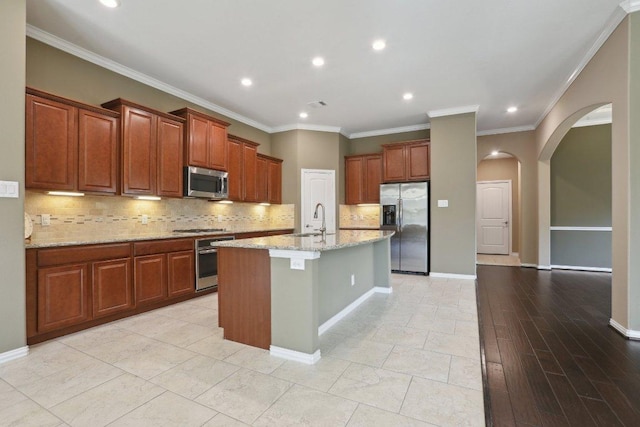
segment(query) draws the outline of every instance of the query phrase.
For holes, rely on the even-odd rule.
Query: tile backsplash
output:
[[[340,205],[339,208],[340,221],[339,223],[341,228],[357,227],[370,228],[376,228],[380,226],[380,209],[379,205],[372,206]]]
[[[264,206],[246,203],[223,204],[199,199],[164,199],[160,201],[147,201],[115,196],[88,196],[81,197],[53,196],[27,190],[25,200],[25,212],[29,214],[34,224],[32,238],[37,239],[80,238],[88,236],[127,236],[165,233],[175,229],[194,228],[223,228],[231,231],[294,227],[294,205],[278,205]],[[50,226],[41,226],[41,214],[50,214]],[[149,223],[142,224],[144,215]]]

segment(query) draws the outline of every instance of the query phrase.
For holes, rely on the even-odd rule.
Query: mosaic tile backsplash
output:
[[[359,227],[366,228],[376,228],[380,226],[380,209],[379,205],[373,206],[341,205],[339,206],[339,223],[341,228]]]
[[[37,239],[82,238],[89,236],[139,236],[169,232],[175,229],[196,228],[223,228],[230,231],[258,229],[294,228],[294,205],[279,205],[263,206],[247,203],[224,204],[198,199],[164,199],[160,201],[147,201],[115,196],[91,196],[77,197],[53,196],[27,190],[25,200],[25,210],[31,217],[34,224],[32,237]],[[50,214],[50,226],[41,226],[41,214]],[[142,224],[145,214],[149,223]]]

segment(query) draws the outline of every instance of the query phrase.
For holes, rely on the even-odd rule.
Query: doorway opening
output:
[[[476,211],[477,247],[477,263],[489,265],[521,266],[519,252],[521,236],[521,165],[517,158],[508,153],[495,151],[480,162],[477,169],[477,207]]]

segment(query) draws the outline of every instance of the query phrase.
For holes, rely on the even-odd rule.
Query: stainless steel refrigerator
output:
[[[391,271],[428,274],[429,270],[429,182],[416,182],[415,183],[381,184],[380,192],[381,216],[380,214],[381,229],[395,231],[395,235],[391,239]]]

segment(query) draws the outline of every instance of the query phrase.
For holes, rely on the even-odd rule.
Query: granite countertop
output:
[[[254,232],[264,232],[286,230],[291,230],[287,228],[253,228],[249,229],[237,229],[203,233],[165,232],[135,235],[125,235],[121,236],[115,235],[72,237],[74,238],[33,238],[30,240],[25,240],[25,249],[69,246],[112,243],[120,243],[136,241],[170,239],[192,237],[203,237],[221,235],[229,235]]]
[[[391,231],[352,230],[340,230],[336,233],[326,235],[326,241],[321,241],[320,235],[312,236],[300,234],[281,235],[229,241],[216,242],[213,246],[226,247],[260,249],[269,249],[319,252],[344,248],[363,244],[372,243],[389,238],[395,233]]]

